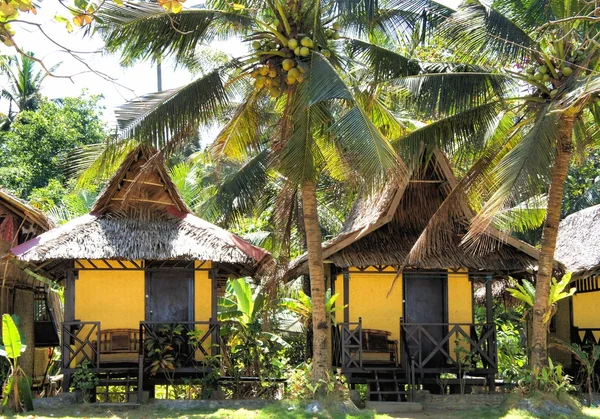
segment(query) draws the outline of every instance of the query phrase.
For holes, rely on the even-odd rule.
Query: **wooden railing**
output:
[[[332,360],[334,365],[346,369],[362,369],[363,364],[362,351],[363,342],[362,327],[362,320],[359,318],[359,322],[345,323],[339,323],[332,328]]]
[[[75,371],[76,367],[86,361],[88,362],[88,368],[95,371],[99,368],[99,346],[95,343],[100,341],[100,322],[63,322],[62,327],[62,371],[67,374]]]
[[[463,368],[473,372],[494,374],[497,370],[496,333],[495,324],[445,323],[407,323],[400,321],[400,334],[403,340],[404,363],[411,362],[416,373],[423,373],[444,371],[451,372]]]

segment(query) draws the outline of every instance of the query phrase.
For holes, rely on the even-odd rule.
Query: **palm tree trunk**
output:
[[[313,350],[312,367],[312,376],[313,384],[326,379],[330,367],[327,344],[327,337],[328,329],[326,313],[324,269],[321,242],[321,234],[317,210],[317,204],[316,185],[311,181],[306,181],[302,187],[301,192],[307,246],[311,293],[312,299]]]
[[[543,229],[538,272],[536,280],[536,288],[532,324],[531,354],[530,365],[539,368],[547,364],[547,344],[548,322],[544,322],[544,318],[551,308],[549,304],[549,298],[553,269],[553,264],[561,212],[564,187],[572,151],[572,132],[575,118],[565,115],[560,121],[556,160],[552,172],[548,200],[547,213]]]

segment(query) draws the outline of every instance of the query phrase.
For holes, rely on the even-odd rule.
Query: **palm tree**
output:
[[[40,88],[43,81],[47,74],[41,70],[36,71],[36,62],[28,57],[20,55],[16,55],[8,58],[0,62],[0,73],[4,73],[9,78],[9,84],[0,91],[0,95],[9,101],[8,119],[13,122],[15,115],[22,111],[35,110],[38,108],[41,97]],[[13,107],[14,105],[18,110],[14,112]],[[32,56],[32,52],[27,53]]]
[[[123,8],[106,6],[100,12],[101,31],[110,50],[120,51],[124,61],[173,56],[183,63],[192,61],[197,47],[218,37],[233,40],[243,37],[252,49],[246,56],[232,59],[225,66],[206,74],[184,87],[156,94],[144,101],[132,103],[120,113],[122,133],[170,150],[181,143],[195,126],[220,118],[225,124],[211,148],[215,161],[252,162],[253,151],[262,153],[266,177],[271,169],[285,180],[284,188],[278,199],[284,204],[300,196],[307,247],[313,310],[314,345],[313,378],[316,382],[325,379],[330,365],[327,347],[328,324],[326,318],[325,285],[316,189],[323,174],[347,179],[362,180],[367,190],[389,178],[403,180],[404,167],[380,129],[382,120],[369,118],[381,110],[379,106],[363,107],[361,100],[350,87],[354,77],[348,71],[348,57],[344,56],[343,42],[337,42],[342,21],[358,34],[373,13],[371,2],[357,3],[353,1],[309,0],[249,0],[232,3],[221,0],[207,1],[207,8],[184,10],[176,14],[149,3],[127,3]],[[260,111],[267,104],[275,118],[263,118]],[[225,115],[233,98],[240,103],[232,114]],[[400,18],[391,13],[388,20],[397,24]],[[394,119],[386,114],[386,122]]]
[[[420,74],[387,82],[388,100],[400,92],[417,114],[434,122],[399,139],[395,144],[403,155],[416,156],[422,148],[440,147],[449,152],[479,157],[424,231],[408,259],[427,252],[428,244],[444,233],[440,225],[454,209],[459,194],[468,193],[474,207],[480,209],[463,243],[480,248],[485,245],[477,241],[478,234],[494,221],[500,212],[541,193],[547,193],[547,212],[544,222],[533,312],[533,332],[531,342],[531,365],[540,367],[547,361],[547,314],[550,310],[548,299],[552,278],[555,247],[566,175],[574,150],[583,150],[600,140],[597,124],[600,119],[600,44],[597,39],[600,28],[594,5],[583,0],[568,1],[560,0],[498,0],[489,7],[475,0],[470,0],[440,26],[438,32],[443,44],[442,54],[452,63],[442,65],[420,64]],[[391,50],[385,54],[393,58]]]

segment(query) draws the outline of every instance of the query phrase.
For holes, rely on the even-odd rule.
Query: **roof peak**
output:
[[[138,218],[151,218],[157,215],[168,215],[168,207],[175,207],[179,212],[191,213],[172,180],[166,166],[163,152],[147,145],[137,145],[125,158],[115,173],[110,179],[94,204],[91,213],[101,215],[112,213],[131,216]]]

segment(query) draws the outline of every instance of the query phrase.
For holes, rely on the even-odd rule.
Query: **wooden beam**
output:
[[[133,179],[124,178],[123,181],[125,182],[134,183],[138,183],[146,185],[162,187],[165,187],[165,185],[160,183],[154,182],[144,181],[140,180],[136,181]]]
[[[129,198],[128,200],[132,201],[149,203],[165,205],[174,205],[174,203],[172,202],[159,201],[147,199],[139,198]],[[125,198],[119,198],[115,197],[110,199],[112,200],[110,201],[123,201],[127,199]]]

